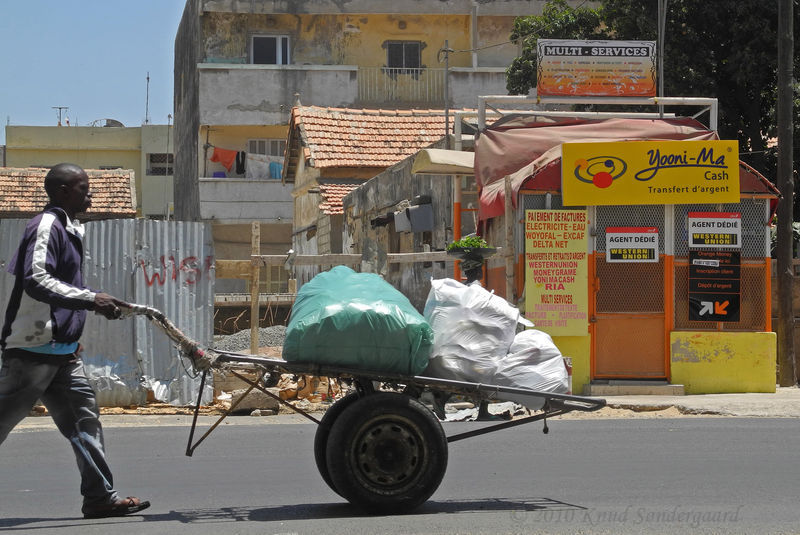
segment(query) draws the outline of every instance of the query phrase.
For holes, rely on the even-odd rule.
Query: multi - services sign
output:
[[[738,149],[738,142],[731,140],[693,140],[689,141],[632,141],[585,143],[563,143],[562,148],[562,196],[564,206],[658,204],[738,203],[740,199]]]
[[[537,43],[537,96],[567,96],[656,97],[656,43],[652,41],[619,41],[539,39]]]

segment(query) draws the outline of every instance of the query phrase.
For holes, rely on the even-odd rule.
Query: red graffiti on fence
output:
[[[198,257],[194,256],[187,256],[177,263],[174,256],[170,255],[168,261],[163,254],[160,258],[161,267],[159,271],[153,271],[152,275],[148,275],[148,267],[142,259],[140,263],[145,282],[149,288],[155,283],[162,287],[168,280],[177,281],[179,272],[183,274],[181,278],[187,284],[195,284],[202,278],[204,270],[209,277],[213,264],[213,256],[205,256],[202,268],[198,267],[199,261]]]

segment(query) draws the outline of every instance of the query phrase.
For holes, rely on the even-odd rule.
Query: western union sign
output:
[[[638,141],[583,143],[566,143],[562,145],[562,197],[564,206],[658,204],[694,204],[739,203],[739,181],[738,142],[733,140],[706,140],[702,141]]]

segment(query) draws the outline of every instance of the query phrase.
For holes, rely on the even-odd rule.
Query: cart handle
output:
[[[182,332],[173,322],[166,317],[164,313],[153,307],[139,304],[130,303],[129,306],[122,307],[123,316],[143,315],[162,330],[168,338],[177,344],[179,352],[189,358],[197,370],[205,371],[211,368],[216,360],[217,354],[214,350],[203,350],[200,345]]]

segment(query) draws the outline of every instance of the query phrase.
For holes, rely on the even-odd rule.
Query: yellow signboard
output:
[[[707,140],[703,141],[637,141],[582,143],[566,143],[562,145],[562,198],[564,206],[605,205],[739,203],[739,182],[738,142],[730,140]]]
[[[533,322],[537,328],[553,336],[583,336],[588,334],[588,260],[587,253],[588,235],[586,210],[526,210],[525,215],[525,316]]]

